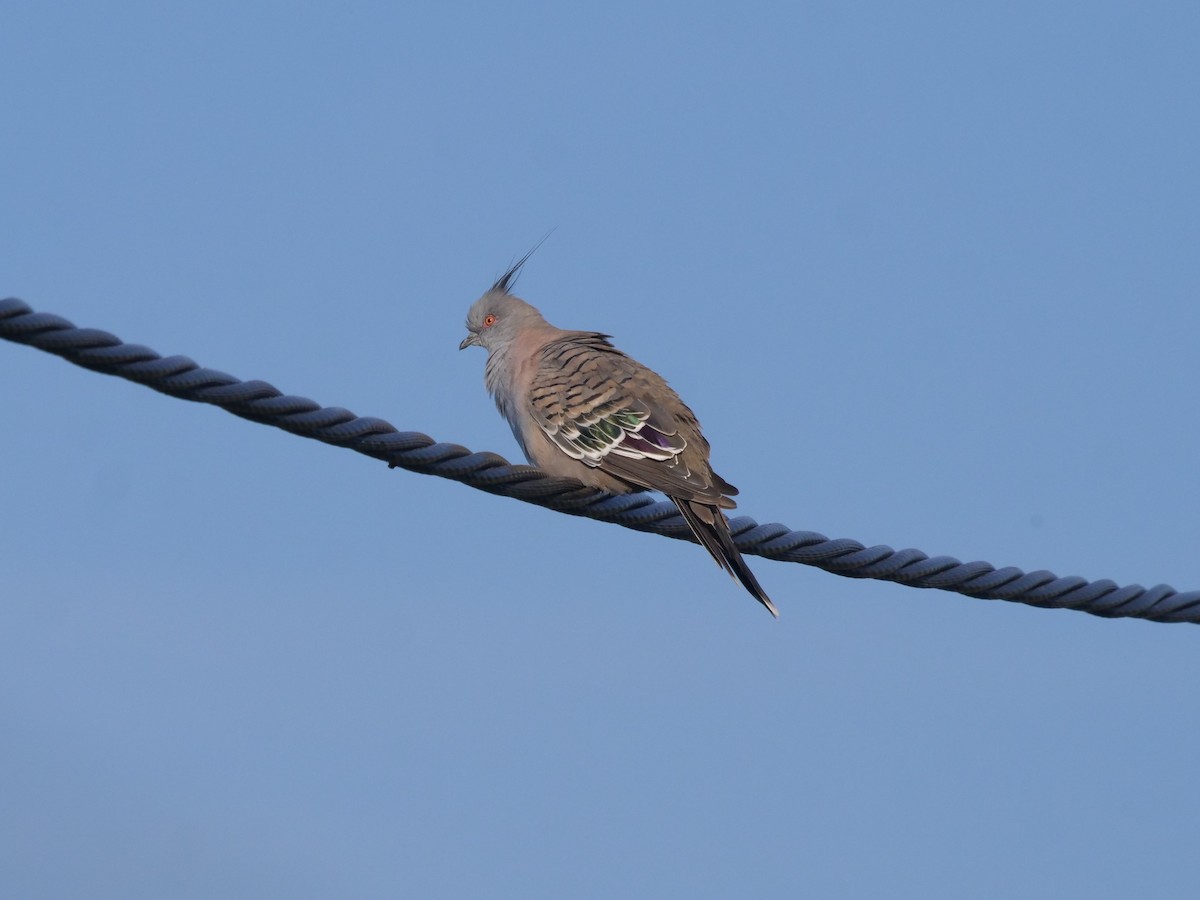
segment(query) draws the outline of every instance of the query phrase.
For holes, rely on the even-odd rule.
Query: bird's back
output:
[[[591,332],[563,332],[543,345],[530,385],[529,400],[534,421],[549,435],[552,449],[627,482],[631,487],[657,490],[674,497],[693,499],[729,508],[735,505],[727,496],[737,491],[713,473],[708,461],[709,448],[694,413],[660,375],[612,346],[607,335]]]

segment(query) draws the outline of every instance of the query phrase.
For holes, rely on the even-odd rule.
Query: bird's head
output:
[[[459,345],[460,350],[470,346],[482,346],[490,351],[497,346],[503,346],[517,335],[522,329],[546,325],[545,320],[536,308],[511,293],[511,289],[522,266],[532,253],[532,249],[498,279],[487,292],[471,306],[466,320],[467,336]]]
[[[492,290],[485,294],[473,304],[468,313],[466,324],[468,333],[459,346],[460,350],[470,346],[481,346],[490,351],[499,346],[504,346],[525,328],[546,325],[545,321],[537,309],[518,297]]]

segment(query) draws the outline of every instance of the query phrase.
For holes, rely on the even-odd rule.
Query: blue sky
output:
[[[483,353],[457,351],[468,304],[552,226],[556,231],[528,264],[518,290],[559,326],[599,330],[668,377],[704,421],[717,471],[740,488],[742,513],[833,536],[1124,583],[1199,587],[1196,352],[1200,323],[1200,14],[1194,4],[599,4],[120,4],[44,4],[1,12],[0,293],[167,353],[480,450],[520,452],[482,388]],[[48,897],[933,897],[1196,896],[1198,630],[962,598],[751,559],[783,617],[773,620],[694,546],[563,516],[380,464],[3,343],[0,655],[0,894]]]

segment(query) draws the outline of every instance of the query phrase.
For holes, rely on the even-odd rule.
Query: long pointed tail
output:
[[[734,544],[725,517],[718,508],[676,498],[672,498],[697,539],[723,569],[742,584],[745,589],[761,603],[777,618],[779,614],[773,603],[760,585]]]

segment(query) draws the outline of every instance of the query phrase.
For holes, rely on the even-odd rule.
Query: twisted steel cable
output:
[[[340,407],[322,407],[308,398],[285,395],[265,381],[242,381],[226,373],[202,367],[184,356],[163,357],[146,347],[127,343],[104,331],[82,328],[56,315],[35,312],[21,300],[0,299],[0,338],[36,347],[88,369],[128,379],[174,397],[215,405],[237,416],[323,442],[340,446],[415,472],[434,475],[561,512],[611,522],[631,529],[695,541],[673,503],[644,494],[611,495],[571,479],[548,476],[535,466],[513,464],[492,452],[475,452],[456,444],[437,442],[420,432],[401,432],[382,419],[358,416]],[[1000,599],[1038,607],[1073,609],[1104,617],[1130,617],[1162,622],[1200,622],[1200,591],[1179,592],[1169,586],[1120,586],[1109,580],[1090,582],[1077,576],[1059,577],[1045,570],[1026,573],[1015,567],[998,568],[981,561],[963,563],[950,556],[930,557],[915,549],[896,550],[884,545],[868,547],[850,539],[831,539],[812,531],[793,531],[778,523],[762,524],[741,515],[729,521],[736,545],[742,553],[815,566],[841,576],[891,581],[913,587],[942,589],[982,599]]]

